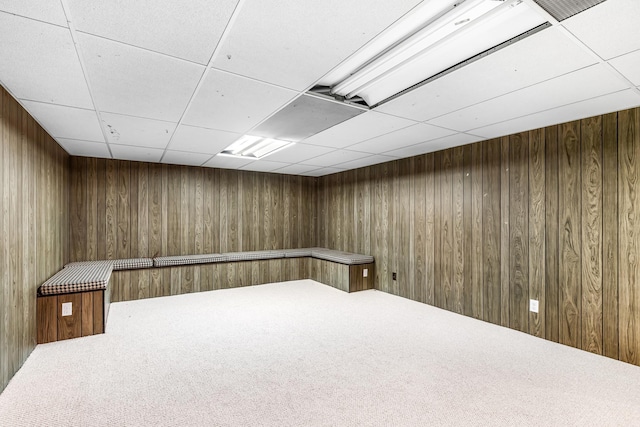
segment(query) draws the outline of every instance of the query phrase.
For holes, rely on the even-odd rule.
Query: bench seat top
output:
[[[51,295],[102,290],[106,289],[112,272],[113,264],[111,261],[94,261],[84,265],[72,265],[62,269],[41,285],[38,291],[40,295]]]

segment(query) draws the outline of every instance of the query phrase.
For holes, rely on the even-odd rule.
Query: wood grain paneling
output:
[[[618,179],[619,219],[619,328],[619,356],[622,361],[640,365],[640,189],[640,109],[619,112],[618,133],[618,163],[619,175]]]
[[[68,225],[75,220],[69,217],[69,157],[57,144],[5,90],[0,87],[0,316],[0,393],[22,365],[37,343],[37,314],[36,288],[65,264],[69,258],[69,239],[72,235]],[[96,227],[92,219],[87,225],[88,230]]]
[[[539,301],[539,307],[545,308],[545,259],[546,255],[545,248],[545,136],[544,128],[530,132],[529,147],[529,196],[528,200],[529,208],[529,233],[528,237],[529,259],[529,287],[528,292],[529,298]],[[545,337],[545,315],[539,312],[529,312],[529,334],[540,337]]]
[[[560,321],[559,342],[575,347],[579,347],[581,342],[581,251],[581,200],[580,122],[574,122],[561,125],[558,144],[559,150],[559,256],[560,311],[559,316]]]
[[[529,327],[528,303],[529,299],[528,236],[528,202],[529,198],[528,175],[528,133],[511,135],[510,142],[509,227],[510,231],[509,238],[510,253],[509,258],[510,287],[509,292],[509,326],[514,329],[527,332]]]
[[[545,303],[543,307],[545,318],[545,337],[549,340],[559,342],[559,260],[558,247],[559,243],[558,190],[558,126],[553,126],[545,129],[545,186],[546,190],[545,201],[545,250],[546,254],[545,263]]]
[[[451,299],[450,306],[454,312],[461,313],[465,313],[465,302],[470,299],[465,297],[470,294],[465,295],[466,264],[467,233],[465,233],[464,202],[464,185],[465,181],[464,158],[464,147],[457,147],[452,150],[452,207],[453,211],[451,243],[453,256],[452,263]]]
[[[363,251],[355,242],[368,232],[359,223],[369,223],[370,254],[376,258],[375,288],[526,332],[540,337],[640,365],[640,244],[640,198],[638,194],[640,174],[640,108],[534,130],[393,162],[360,169],[354,194],[345,188],[353,172],[323,177],[318,181],[317,218],[317,245],[350,251]],[[356,214],[358,227],[352,227],[353,220],[329,214],[333,210],[345,212],[367,198],[361,192],[369,192],[370,208]],[[539,313],[529,312],[529,299],[539,300]],[[401,272],[397,289],[390,279],[392,271]],[[401,282],[404,273],[411,279],[407,285]],[[409,255],[405,246],[408,229]]]
[[[37,298],[37,343],[45,343],[57,341],[57,296],[50,296],[48,297],[43,297]]]
[[[80,337],[82,336],[82,294],[78,293],[66,294],[57,296],[57,320],[58,340],[62,340]],[[63,304],[71,304],[71,315],[63,316],[62,310]]]
[[[434,288],[436,264],[436,244],[435,233],[436,221],[435,214],[436,210],[435,203],[435,157],[433,153],[425,155],[425,164],[426,164],[424,177],[425,185],[425,204],[426,210],[425,225],[426,227],[424,231],[426,248],[425,259],[425,302],[432,305],[435,303]]]
[[[581,333],[582,339],[581,348],[597,354],[602,354],[603,345],[602,294],[602,217],[602,169],[602,120],[600,116],[581,121],[581,139],[582,209],[582,242],[581,246],[582,250],[582,329]]]
[[[436,298],[436,305],[447,310],[454,310],[453,291],[453,221],[454,217],[453,208],[453,183],[452,150],[444,150],[441,157],[440,182],[441,209],[440,216],[440,225],[441,229],[440,238],[441,267],[440,272],[440,283],[435,286],[441,291],[435,295],[440,295],[440,305]]]
[[[413,191],[412,200],[412,207],[410,210],[410,248],[409,285],[412,291],[412,299],[422,302],[427,302],[427,270],[426,266],[427,250],[426,235],[428,231],[426,215],[426,182],[425,178],[426,158],[422,156],[411,158],[410,176],[412,181],[411,186]]]
[[[483,185],[484,191],[483,195],[482,230],[482,247],[484,260],[483,267],[484,320],[496,324],[501,323],[501,226],[501,193],[500,189],[501,173],[500,159],[501,155],[501,147],[500,140],[495,139],[481,143],[484,147],[483,158]]]
[[[303,177],[283,177],[279,175],[181,166],[157,165],[125,161],[99,160],[75,157],[71,161],[71,190],[73,195],[69,211],[74,212],[72,231],[72,261],[96,259],[98,253],[109,259],[204,253],[211,253],[313,246],[313,226],[315,207],[313,203],[297,203],[301,194],[315,193],[315,179]],[[129,271],[126,280],[117,280],[113,285],[118,297],[133,299],[166,294],[171,285],[183,287],[185,291],[198,291],[203,282],[211,284],[210,271],[197,271],[187,268],[171,273],[175,276],[173,282],[155,272],[143,271]],[[286,216],[289,223],[300,222],[301,227],[284,227]],[[94,207],[87,206],[87,200],[105,200]],[[234,277],[238,276],[232,265],[227,273]],[[101,223],[97,230],[88,224]],[[336,201],[336,206],[342,206],[341,202]]]
[[[618,192],[618,157],[617,148],[618,142],[617,113],[613,113],[603,116],[603,242],[603,351],[604,355],[613,358],[619,358],[618,305],[618,255],[618,211],[619,207]]]
[[[510,214],[510,137],[504,137],[500,139],[501,151],[501,165],[500,188],[501,230],[500,234],[501,238],[500,247],[500,276],[501,282],[500,299],[500,325],[505,326],[509,326],[510,304],[510,280],[511,276],[510,265],[510,224],[509,220]]]
[[[109,301],[108,291],[99,290],[79,293],[42,296],[37,297],[37,343],[39,344],[103,333]],[[63,303],[71,303],[72,315],[62,316],[62,307]]]
[[[483,265],[484,260],[483,251],[483,168],[483,144],[475,144],[470,147],[472,155],[471,162],[471,192],[469,205],[466,205],[466,210],[470,212],[471,246],[470,274],[471,302],[469,314],[473,317],[481,319],[485,319],[484,310],[484,296],[483,282],[484,278]]]

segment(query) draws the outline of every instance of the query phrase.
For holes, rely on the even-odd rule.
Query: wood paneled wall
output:
[[[0,86],[0,393],[36,345],[36,291],[38,286],[64,265],[68,260],[68,213],[69,157],[58,145],[4,89]]]
[[[72,261],[177,255],[307,247],[312,246],[315,233],[315,179],[307,177],[216,169],[88,158],[73,157],[71,161],[70,228]]]
[[[469,145],[324,177],[319,181],[316,245],[371,254],[376,258],[375,288],[585,350],[640,365],[640,165],[640,108],[521,133]],[[529,299],[539,299],[539,313],[529,312]],[[392,280],[392,272],[397,272],[397,281]]]

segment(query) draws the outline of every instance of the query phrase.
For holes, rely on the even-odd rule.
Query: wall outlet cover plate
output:
[[[72,302],[65,302],[67,303],[62,303],[62,316],[71,316],[72,314]]]
[[[539,311],[539,301],[537,300],[531,299],[530,302],[530,311],[536,313],[540,312]]]

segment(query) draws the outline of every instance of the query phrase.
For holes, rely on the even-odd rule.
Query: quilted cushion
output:
[[[39,291],[40,295],[50,295],[90,291],[106,289],[112,272],[112,262],[98,261],[88,265],[71,265],[59,271],[40,286]]]
[[[366,264],[375,262],[372,256],[351,253],[334,250],[324,249],[319,250],[312,250],[312,257],[314,258],[321,259],[348,265],[359,264]]]
[[[236,252],[229,253],[223,254],[228,257],[228,262],[239,261],[262,260],[284,258],[285,256],[284,252],[282,251],[264,250],[266,251],[258,251]]]
[[[135,269],[148,268],[153,267],[153,260],[150,258],[132,258],[128,259],[118,259],[114,261],[113,270],[124,270]]]
[[[96,261],[88,261],[72,262],[65,265],[64,268],[74,267],[87,266],[98,265],[107,264],[113,267],[114,260],[98,260]]]
[[[195,255],[173,256],[159,257],[153,258],[153,263],[155,267],[177,266],[182,265],[187,265],[209,263],[226,262],[228,258],[224,255],[218,254],[199,254]]]
[[[286,258],[290,258],[309,257],[312,255],[312,249],[310,248],[302,248],[298,249],[287,249],[283,250],[284,255]]]

